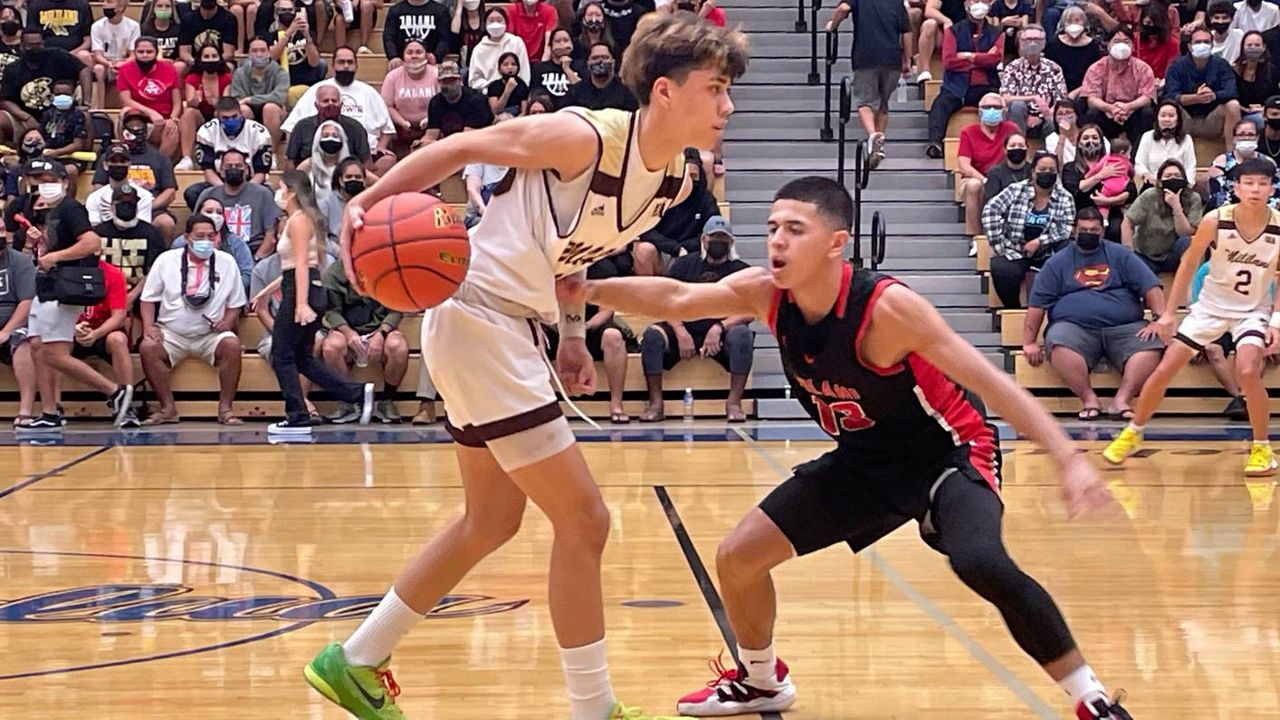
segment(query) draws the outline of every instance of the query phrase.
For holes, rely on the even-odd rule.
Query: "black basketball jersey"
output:
[[[858,457],[889,462],[925,462],[954,453],[956,448],[969,446],[973,465],[997,488],[997,444],[994,428],[988,425],[981,401],[955,383],[928,361],[913,353],[893,367],[874,367],[862,359],[860,344],[879,296],[889,286],[899,282],[891,277],[845,264],[837,303],[828,315],[810,326],[788,292],[776,291],[770,313],[770,327],[777,338],[784,369],[794,394],[812,418],[843,448],[854,452]]]

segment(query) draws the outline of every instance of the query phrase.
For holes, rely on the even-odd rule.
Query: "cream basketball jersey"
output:
[[[1239,318],[1262,312],[1269,313],[1280,250],[1280,211],[1268,207],[1269,216],[1266,226],[1256,238],[1246,238],[1237,226],[1234,215],[1238,205],[1231,204],[1218,208],[1218,226],[1217,237],[1211,245],[1209,272],[1197,302],[1212,314],[1228,318]]]
[[[595,165],[580,176],[564,183],[550,170],[511,169],[498,185],[480,223],[471,231],[471,260],[466,283],[484,292],[533,311],[545,322],[555,322],[560,314],[553,283],[619,251],[657,223],[664,212],[676,202],[685,184],[685,163],[681,153],[654,172],[644,167],[638,147],[639,112],[569,108],[562,111],[577,115],[590,124],[597,134],[597,159]]]

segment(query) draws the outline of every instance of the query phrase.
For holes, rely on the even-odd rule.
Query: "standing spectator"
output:
[[[701,154],[696,148],[687,148],[685,152],[686,174],[692,181],[692,188],[688,197],[680,203],[669,208],[655,226],[637,239],[637,246],[649,244],[668,258],[674,258],[685,254],[700,252],[702,230],[709,218],[720,214],[718,204],[710,189]],[[655,268],[655,272],[637,272],[637,274],[657,274],[662,268]]]
[[[1208,7],[1209,22],[1207,26],[1212,34],[1212,54],[1220,57],[1230,64],[1235,63],[1239,56],[1244,31],[1238,28],[1233,28],[1234,8],[1228,0],[1214,0]]]
[[[154,39],[159,58],[173,62],[179,78],[185,76],[188,67],[179,57],[179,41],[180,31],[179,20],[175,14],[175,0],[152,0],[149,4],[145,5],[140,30],[141,36]]]
[[[1063,72],[1069,98],[1075,99],[1079,96],[1087,70],[1106,54],[1102,45],[1087,29],[1087,17],[1085,12],[1079,5],[1071,5],[1063,11],[1056,35],[1046,48],[1045,57],[1057,63]],[[1053,26],[1046,11],[1045,27],[1053,30]]]
[[[1264,104],[1263,117],[1264,127],[1259,148],[1259,153],[1271,159],[1275,163],[1280,163],[1280,95],[1274,95],[1267,98]]]
[[[0,108],[10,115],[22,128],[15,128],[15,135],[37,126],[40,115],[51,104],[53,83],[61,79],[79,83],[82,97],[90,97],[92,90],[92,75],[88,65],[64,50],[52,47],[44,48],[40,32],[28,30],[22,34],[23,53],[22,62],[11,62],[5,67],[0,84]]]
[[[638,102],[631,92],[616,75],[616,64],[612,49],[601,42],[591,47],[587,64],[588,78],[572,87],[563,105],[585,107],[592,110],[598,110],[609,108],[631,111],[638,110]]]
[[[1208,209],[1214,209],[1230,203],[1239,203],[1234,191],[1237,179],[1235,170],[1236,166],[1248,160],[1258,157],[1258,131],[1252,122],[1242,120],[1235,125],[1233,142],[1228,145],[1229,151],[1218,156],[1212,161],[1209,172],[1209,195]],[[1280,207],[1280,180],[1274,180],[1276,189],[1269,203],[1272,207]]]
[[[402,419],[395,406],[394,398],[407,371],[409,351],[409,341],[398,328],[403,314],[388,309],[373,299],[358,294],[348,280],[342,263],[331,263],[323,272],[322,282],[327,295],[327,311],[324,316],[324,324],[330,331],[322,346],[324,362],[345,382],[352,368],[376,364],[381,365],[384,387],[377,395],[374,415],[384,423],[398,423]],[[363,397],[367,409],[362,409],[348,391],[347,400],[340,400],[329,420],[340,425],[357,419],[368,422],[367,405],[373,390],[366,385]]]
[[[521,0],[511,4],[508,19],[510,31],[524,42],[528,59],[537,62],[550,60],[550,33],[559,25],[559,18],[555,9],[548,3],[541,0]]]
[[[237,38],[239,34],[239,25],[236,18],[231,11],[219,5],[217,0],[201,0],[196,11],[188,13],[182,18],[179,35],[179,59],[189,66],[193,66],[198,60],[203,62],[199,49],[205,47],[214,47],[222,60],[233,61],[237,46]]]
[[[152,129],[146,139],[158,148],[165,157],[172,157],[178,152],[181,136],[180,121],[183,110],[182,86],[177,69],[173,62],[159,57],[159,46],[154,38],[142,37],[134,43],[134,57],[119,66],[116,76],[116,88],[125,112],[132,110],[141,113]]]
[[[249,58],[233,74],[228,95],[239,100],[241,113],[247,120],[255,120],[267,128],[273,147],[280,142],[280,128],[285,116],[285,108],[289,86],[288,73],[271,58],[270,47],[265,38],[254,38],[249,43]]]
[[[112,219],[112,209],[115,203],[115,195],[127,189],[134,193],[136,216],[149,223],[153,216],[153,195],[133,184],[129,177],[132,160],[127,147],[121,143],[113,143],[104,148],[103,163],[108,182],[94,191],[84,200],[90,223],[94,225]]]
[[[989,203],[995,196],[1014,183],[1030,179],[1033,171],[1032,163],[1028,162],[1028,150],[1025,136],[1015,133],[1008,136],[1004,145],[1004,161],[990,168],[983,186],[983,204]]]
[[[1097,61],[1087,70],[1080,93],[1087,98],[1088,108],[1084,122],[1099,125],[1107,138],[1113,138],[1123,132],[1132,140],[1139,137],[1152,127],[1154,116],[1152,105],[1155,94],[1154,75],[1149,65],[1132,57],[1133,41],[1123,30],[1118,29],[1109,37],[1108,57]]]
[[[41,32],[45,46],[68,51],[88,67],[93,64],[90,39],[93,16],[87,0],[32,0],[27,10],[27,29]]]
[[[476,129],[492,125],[494,119],[485,97],[475,90],[463,84],[457,64],[451,61],[443,61],[438,67],[439,92],[429,101],[427,129],[423,141],[429,143],[468,129]]]
[[[133,186],[146,191],[152,195],[152,222],[168,243],[176,233],[176,219],[169,208],[176,196],[177,183],[172,162],[167,157],[146,142],[147,126],[145,115],[125,111],[122,115],[122,137],[128,152],[129,166],[127,176]],[[105,157],[95,171],[92,181],[95,190],[107,184],[110,180]]]
[[[195,145],[199,143],[198,135],[206,123],[215,121],[216,102],[223,99],[231,81],[231,75],[227,70],[226,62],[221,59],[215,46],[207,45],[199,48],[199,60],[184,81],[186,108],[180,120],[180,135],[183,155],[175,170],[194,170],[197,159]],[[240,111],[233,98],[225,98],[235,104],[237,115]]]
[[[1110,417],[1127,420],[1133,415],[1129,404],[1160,361],[1162,344],[1153,327],[1143,319],[1144,305],[1158,318],[1165,310],[1165,300],[1158,279],[1127,247],[1102,240],[1102,221],[1096,210],[1081,210],[1075,221],[1075,242],[1048,260],[1035,280],[1023,328],[1023,351],[1031,366],[1041,365],[1047,353],[1052,368],[1082,402],[1079,420],[1094,421],[1102,414],[1100,401],[1091,385],[1089,374],[1103,356],[1121,376],[1121,382],[1106,414]],[[1042,349],[1036,339],[1046,314],[1050,317]]]
[[[966,234],[974,235],[980,232],[980,215],[982,208],[983,189],[988,171],[1004,160],[1005,141],[1012,135],[1019,133],[1017,126],[1004,118],[1004,102],[1001,96],[993,92],[982,97],[979,106],[979,123],[967,126],[960,132],[957,162],[965,211]]]
[[[160,404],[159,410],[142,424],[157,425],[180,421],[169,381],[172,368],[188,357],[200,358],[217,370],[219,381],[218,422],[230,426],[244,424],[234,413],[233,406],[241,371],[242,344],[236,334],[239,316],[246,303],[245,290],[233,257],[218,249],[218,235],[213,223],[203,215],[193,215],[186,222],[187,247],[165,251],[155,262],[145,282],[140,307],[143,335],[139,350],[144,372]]]
[[[386,105],[378,91],[366,83],[355,79],[358,67],[355,51],[348,47],[340,47],[333,53],[334,79],[325,80],[307,90],[299,100],[282,126],[283,131],[291,133],[302,119],[317,114],[316,100],[319,89],[330,86],[337,86],[342,98],[340,113],[356,120],[364,127],[369,147],[375,164],[374,171],[381,175],[395,163],[396,159],[388,150],[390,143],[395,136],[395,127],[392,122]]]
[[[1165,160],[1158,170],[1159,182],[1141,193],[1125,214],[1122,227],[1122,243],[1131,249],[1155,273],[1169,273],[1174,272],[1190,244],[1191,237],[1203,216],[1203,206],[1199,195],[1189,184],[1186,171],[1176,159]]]
[[[36,389],[36,372],[28,339],[28,318],[36,295],[36,269],[30,257],[11,247],[9,231],[0,229],[0,363],[11,366],[18,386],[19,398],[18,412],[13,421],[14,426],[24,425],[35,419],[34,408]]]
[[[562,27],[553,31],[550,37],[551,58],[534,64],[531,69],[531,79],[529,85],[531,93],[541,90],[551,95],[557,108],[567,96],[571,86],[581,81],[578,69],[574,67],[572,56],[574,48],[571,31]]]
[[[1139,28],[1139,40],[1134,51],[1135,57],[1147,63],[1152,69],[1155,78],[1161,80],[1165,79],[1169,64],[1180,55],[1180,37],[1177,26],[1170,26],[1168,15],[1162,3],[1149,3],[1143,7]]]
[[[321,123],[332,121],[340,125],[347,140],[348,152],[365,164],[367,168],[373,168],[367,133],[358,120],[347,116],[342,111],[342,97],[336,85],[324,85],[317,89],[315,99],[316,112],[300,120],[292,129],[289,135],[289,142],[285,152],[286,158],[285,169],[295,169],[305,160],[311,156],[317,129]]]
[[[1150,132],[1144,133],[1138,146],[1134,161],[1135,180],[1144,185],[1153,185],[1156,180],[1156,171],[1168,160],[1173,159],[1179,162],[1180,167],[1193,169],[1197,166],[1193,139],[1184,131],[1181,106],[1174,99],[1165,99],[1157,106],[1155,126]]]
[[[492,81],[499,77],[499,59],[507,53],[515,53],[520,62],[520,77],[527,83],[529,79],[529,64],[528,55],[523,40],[509,31],[505,12],[501,7],[488,8],[486,19],[486,37],[480,40],[471,53],[468,68],[468,85],[477,90],[484,91]]]
[[[403,47],[403,63],[388,73],[380,88],[380,92],[396,130],[396,137],[392,146],[393,151],[403,151],[415,148],[420,144],[426,130],[429,104],[438,91],[438,66],[429,62],[428,53],[423,43],[417,40],[408,40]]]
[[[472,50],[486,34],[485,21],[486,11],[483,0],[461,0],[455,3],[450,25],[451,35],[451,51],[459,56],[462,68],[468,66]]]
[[[156,258],[168,249],[168,245],[155,227],[140,217],[140,193],[133,187],[125,185],[115,192],[108,218],[96,223],[94,230],[102,240],[100,260],[121,272],[128,300],[131,305],[140,295],[145,278]]]
[[[268,35],[274,39],[271,49],[271,55],[288,73],[290,87],[287,99],[287,107],[292,108],[309,87],[323,81],[327,72],[327,64],[322,58],[309,24],[307,12],[298,13],[293,0],[276,0],[274,7],[275,20],[269,27]]]
[[[668,321],[652,325],[644,331],[641,341],[641,357],[650,401],[639,422],[661,422],[664,418],[662,373],[682,361],[697,355],[715,360],[730,373],[730,386],[726,403],[726,417],[729,422],[743,422],[746,418],[741,403],[754,352],[754,335],[750,327],[755,318],[748,316],[734,316],[722,318],[708,318],[684,322]],[[700,252],[688,254],[676,259],[666,273],[668,277],[685,282],[699,283],[718,282],[729,275],[751,267],[734,252],[735,237],[732,228],[724,218],[717,215],[709,218],[703,230]]]
[[[980,0],[964,0],[969,17],[954,24],[944,35],[942,53],[945,70],[942,88],[929,111],[927,156],[937,159],[943,156],[942,143],[950,117],[962,107],[979,104],[984,95],[998,91],[1000,82],[995,68],[1003,61],[1004,37],[998,28],[985,21],[990,6]],[[1003,114],[1004,104],[1001,100],[999,108]]]
[[[89,106],[97,108],[105,106],[107,86],[116,82],[117,72],[122,64],[129,59],[134,46],[141,34],[140,25],[134,20],[126,16],[127,0],[104,0],[103,17],[92,24],[90,33],[93,70],[96,83],[96,93]]]
[[[452,45],[450,24],[451,20],[449,9],[443,4],[434,0],[400,0],[392,5],[386,16],[383,31],[383,43],[389,69],[394,69],[401,64],[405,47],[409,41],[417,41],[426,49],[431,65],[441,61],[449,54]]]
[[[1211,35],[1206,29],[1192,31],[1189,56],[1181,57],[1170,65],[1162,92],[1163,98],[1178,101],[1184,109],[1184,128],[1191,137],[1213,140],[1223,139],[1224,143],[1229,143],[1234,126],[1241,116],[1241,108],[1237,98],[1235,76],[1230,63],[1211,54]]]
[[[203,124],[197,133],[195,155],[196,163],[203,173],[205,181],[187,187],[183,195],[188,207],[194,207],[194,199],[210,185],[217,185],[223,182],[215,168],[227,152],[237,151],[248,160],[251,168],[251,182],[261,184],[265,183],[273,165],[273,146],[269,131],[261,124],[242,115],[239,102],[233,97],[226,96],[218,99],[215,118]]]
[[[75,84],[69,80],[58,79],[51,84],[52,95],[49,106],[41,113],[39,126],[44,140],[44,156],[61,159],[65,164],[70,162],[72,154],[89,149],[88,121],[86,112],[76,105],[74,98]],[[73,182],[78,176],[78,170],[69,169]]]
[[[131,302],[124,275],[120,269],[100,258],[97,265],[104,274],[106,296],[100,303],[84,309],[78,318],[75,327],[75,341],[71,346],[71,357],[81,361],[97,358],[110,364],[116,381],[123,386],[130,387],[134,386],[135,378],[128,334],[130,323],[128,308]],[[135,428],[140,425],[132,407],[128,407],[117,425],[122,428]]]
[[[217,199],[224,207],[225,226],[228,232],[246,243],[259,259],[274,251],[276,242],[276,226],[279,210],[275,203],[272,191],[264,184],[249,181],[249,169],[245,154],[238,150],[229,150],[221,157],[219,182],[202,191],[191,207],[198,206],[211,197]]]
[[[605,20],[616,45],[612,48],[619,58],[623,56],[632,39],[640,18],[646,13],[654,10],[654,4],[649,2],[646,6],[632,0],[605,0],[601,5]]]
[[[582,4],[579,10],[579,21],[580,31],[574,46],[572,56],[573,62],[583,65],[586,61],[589,50],[593,45],[603,42],[613,48],[616,44],[609,26],[606,22],[602,4],[595,0],[591,0]]]
[[[1018,34],[1019,58],[1006,65],[1001,77],[1000,91],[1009,109],[1009,119],[1017,125],[1023,133],[1036,138],[1042,138],[1053,129],[1053,108],[1058,100],[1066,99],[1068,91],[1062,69],[1053,61],[1042,57],[1045,44],[1045,32],[1041,26],[1033,24],[1021,29]]]
[[[1059,184],[1057,157],[1043,152],[1035,158],[1032,179],[1016,182],[997,195],[983,208],[982,217],[983,227],[992,250],[991,265],[991,281],[1004,307],[1009,308],[1020,307],[1021,287],[1031,270],[1040,268],[1051,255],[1061,248],[1069,236],[1076,213],[1071,195]]]
[[[1263,2],[1263,0],[1240,0],[1234,4],[1234,15],[1231,27],[1240,30],[1244,33],[1268,31],[1280,25],[1280,8],[1274,2]]]
[[[1233,67],[1241,114],[1245,118],[1255,123],[1261,133],[1264,123],[1263,110],[1267,98],[1275,95],[1280,86],[1277,82],[1276,71],[1262,33],[1252,31],[1245,34],[1242,40],[1242,54]]]
[[[836,31],[847,16],[853,14],[852,66],[854,70],[853,92],[859,118],[870,142],[868,164],[873,170],[885,159],[885,145],[890,101],[898,85],[910,72],[910,27],[905,4],[899,0],[841,0],[827,25],[828,31]]]
[[[339,0],[340,11],[334,13],[335,42],[339,46],[349,45],[347,33],[349,29],[358,30],[360,37],[358,51],[360,55],[370,55],[373,51],[369,48],[370,34],[374,28],[376,13],[384,7],[383,0]]]
[[[487,93],[490,110],[494,115],[505,114],[511,117],[522,115],[529,96],[529,86],[519,77],[520,61],[516,53],[505,53],[499,60],[499,77],[489,84]]]

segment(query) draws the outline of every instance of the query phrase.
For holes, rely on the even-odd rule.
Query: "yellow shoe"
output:
[[[1269,443],[1260,443],[1254,442],[1244,470],[1246,476],[1263,476],[1272,474],[1277,469],[1277,464],[1272,447]]]
[[[646,715],[638,708],[629,708],[619,702],[615,704],[607,720],[695,720],[697,719],[685,716],[654,716]]]
[[[1105,460],[1112,464],[1118,465],[1138,450],[1143,439],[1143,435],[1130,427],[1126,427],[1107,447],[1102,453]]]

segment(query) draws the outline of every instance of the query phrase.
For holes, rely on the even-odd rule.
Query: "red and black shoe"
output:
[[[1124,699],[1125,695],[1123,691],[1118,691],[1114,702],[1104,696],[1081,702],[1076,706],[1076,717],[1080,720],[1133,720],[1133,716],[1119,703]]]
[[[709,662],[710,669],[718,676],[708,683],[705,688],[680,698],[677,705],[677,713],[697,717],[710,717],[769,712],[780,712],[789,708],[794,704],[796,691],[790,680],[788,667],[781,659],[777,660],[773,678],[759,684],[768,684],[766,688],[756,687],[748,677],[744,667],[740,665],[735,669],[725,669],[720,656]]]

